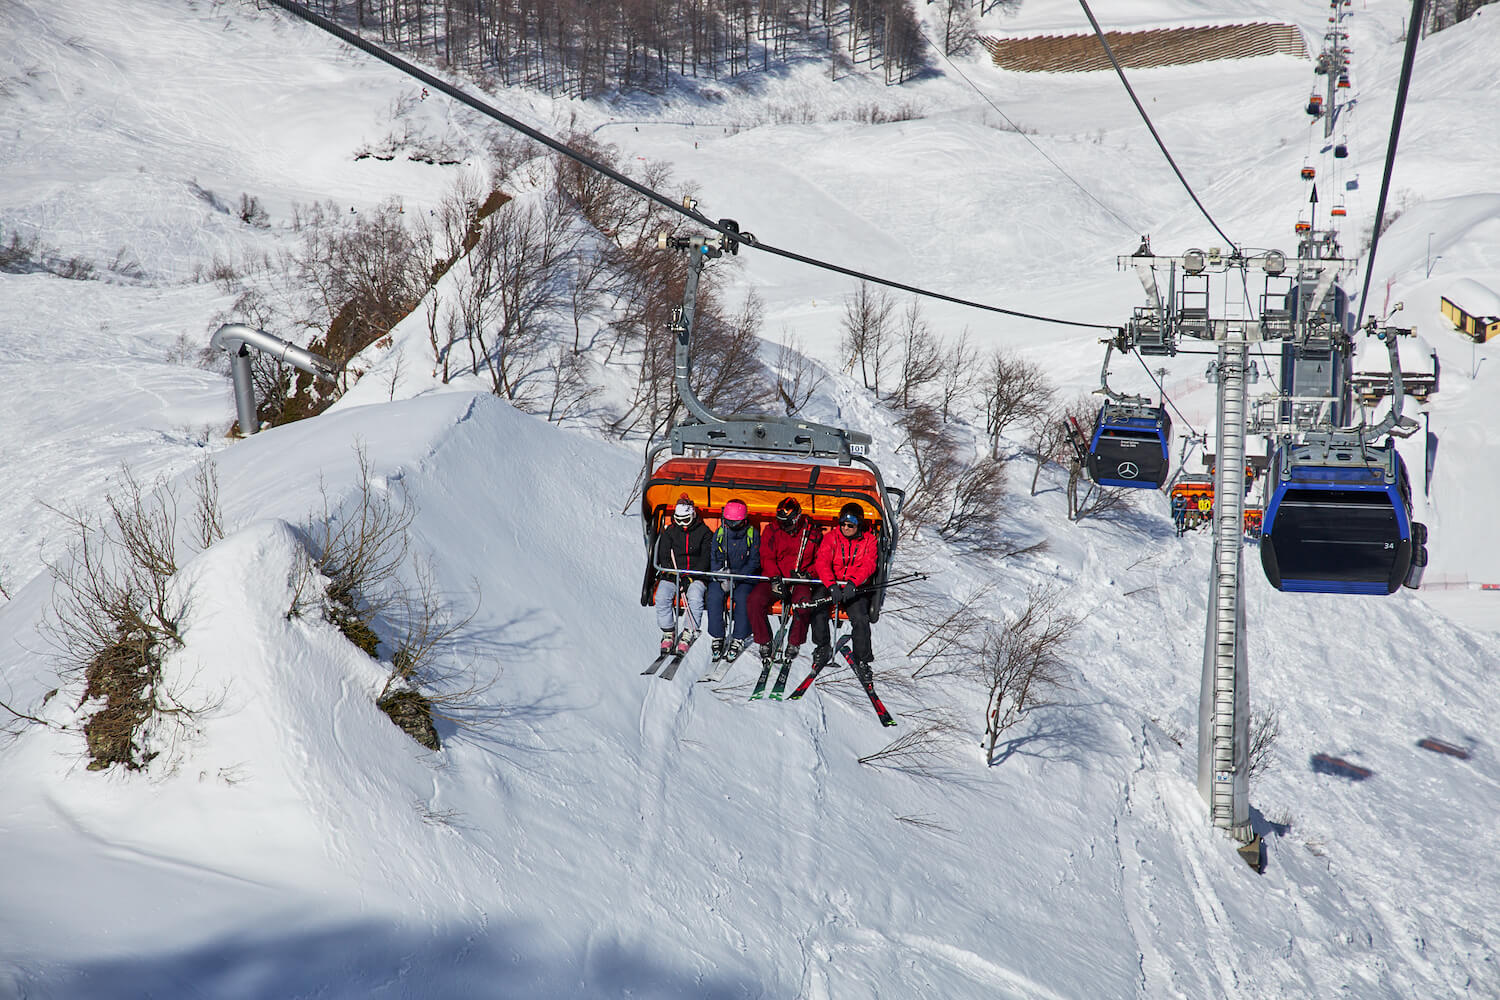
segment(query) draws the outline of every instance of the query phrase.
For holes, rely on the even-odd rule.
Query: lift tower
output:
[[[1213,549],[1199,706],[1198,788],[1208,804],[1211,822],[1243,845],[1252,843],[1248,796],[1248,677],[1247,634],[1242,586],[1246,444],[1250,426],[1249,349],[1254,342],[1306,340],[1310,317],[1328,313],[1328,299],[1343,260],[1308,256],[1290,259],[1275,249],[1252,257],[1192,249],[1180,256],[1156,256],[1143,241],[1142,249],[1117,261],[1135,270],[1147,292],[1148,305],[1136,309],[1126,331],[1126,340],[1142,354],[1174,355],[1180,338],[1189,337],[1216,344],[1218,353],[1209,375],[1217,384],[1217,428]],[[1227,316],[1226,302],[1213,309],[1210,281],[1221,276],[1221,288],[1248,291],[1254,271],[1264,278],[1257,311],[1252,315]],[[1165,295],[1157,279],[1166,280]]]

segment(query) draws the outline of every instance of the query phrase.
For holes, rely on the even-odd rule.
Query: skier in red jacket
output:
[[[837,606],[843,609],[851,624],[853,643],[852,654],[857,666],[866,669],[873,660],[869,615],[871,594],[858,590],[871,580],[877,568],[878,536],[866,530],[864,509],[857,503],[850,502],[841,508],[837,529],[825,533],[816,558],[817,575]],[[814,662],[822,665],[831,660],[832,650],[828,617],[818,613],[811,622],[815,645]]]
[[[769,607],[776,599],[806,604],[812,595],[812,584],[788,584],[783,577],[811,579],[816,576],[816,559],[822,531],[803,516],[799,502],[794,497],[784,497],[778,505],[775,520],[765,525],[761,537],[760,572],[772,579],[758,583],[751,591],[747,603],[753,639],[763,660],[769,659],[773,652],[768,616]],[[795,613],[783,654],[784,662],[791,663],[805,640],[814,609],[806,608]]]

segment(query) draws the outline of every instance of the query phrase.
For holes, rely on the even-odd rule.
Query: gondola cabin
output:
[[[1170,469],[1169,453],[1171,434],[1171,420],[1165,408],[1109,402],[1101,407],[1090,439],[1087,463],[1091,480],[1102,486],[1157,489],[1165,483]]]
[[[885,499],[874,471],[858,467],[767,460],[673,457],[660,464],[647,479],[642,500],[642,517],[646,540],[647,564],[642,596],[643,607],[652,603],[655,577],[663,568],[651,564],[658,534],[671,522],[674,505],[684,496],[691,500],[708,526],[717,529],[724,505],[735,498],[747,504],[750,521],[761,528],[774,518],[777,506],[784,497],[796,498],[808,520],[826,530],[834,529],[840,509],[852,501],[864,508],[867,529],[878,537],[876,581],[887,580],[895,545],[894,511]],[[878,617],[883,592],[876,589],[871,602],[871,621]]]
[[[1347,158],[1348,154],[1347,141],[1341,141],[1333,146],[1333,154],[1335,158],[1340,159]]]
[[[1346,447],[1305,444],[1280,447],[1273,458],[1260,550],[1263,569],[1272,587],[1287,592],[1386,595],[1404,585],[1416,589],[1426,564],[1425,527],[1412,521],[1410,486],[1405,466],[1395,448],[1355,444]]]

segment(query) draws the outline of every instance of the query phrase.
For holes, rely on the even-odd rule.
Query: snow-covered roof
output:
[[[1444,297],[1471,316],[1489,319],[1500,318],[1500,295],[1475,280],[1467,278],[1460,278],[1450,283],[1442,293]]]
[[[1398,346],[1400,363],[1404,374],[1434,374],[1435,352],[1430,343],[1418,335],[1413,335],[1399,339]],[[1372,336],[1358,338],[1355,344],[1353,366],[1356,373],[1389,373],[1388,352],[1384,342]]]

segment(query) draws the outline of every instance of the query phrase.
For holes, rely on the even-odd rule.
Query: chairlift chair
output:
[[[1309,98],[1306,107],[1306,113],[1314,118],[1320,117],[1323,110],[1323,99],[1321,95],[1314,93]]]
[[[1300,171],[1301,180],[1314,180],[1316,171],[1314,167],[1305,162]]]
[[[715,414],[697,398],[691,384],[691,339],[699,276],[706,260],[737,252],[737,242],[754,240],[750,234],[741,234],[732,220],[719,220],[725,234],[715,238],[661,236],[659,247],[688,252],[690,263],[681,310],[674,316],[676,392],[688,415],[671,428],[668,440],[655,442],[646,454],[641,512],[646,551],[646,570],[642,593],[642,606],[653,603],[655,577],[673,568],[653,566],[657,537],[670,521],[674,505],[685,494],[708,524],[716,528],[729,499],[742,500],[757,524],[770,519],[783,497],[795,497],[812,523],[831,528],[842,505],[858,502],[877,538],[877,568],[870,603],[870,621],[877,620],[899,534],[899,515],[905,492],[884,485],[878,467],[865,456],[871,440],[869,435],[789,417]],[[657,461],[669,447],[673,457]],[[727,459],[726,454],[749,456]]]

